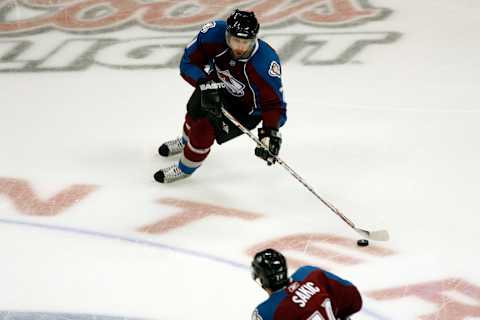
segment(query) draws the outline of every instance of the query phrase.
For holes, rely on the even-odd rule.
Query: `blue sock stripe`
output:
[[[189,167],[184,164],[180,161],[179,160],[178,166],[182,172],[186,173],[187,174],[191,174],[197,169],[199,168],[197,167],[195,168]]]

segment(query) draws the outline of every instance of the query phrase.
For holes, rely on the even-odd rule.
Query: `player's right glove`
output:
[[[211,80],[199,83],[199,88],[201,92],[201,105],[202,109],[212,121],[220,121],[222,118],[221,108],[223,104],[220,92],[221,89],[224,88],[224,84],[215,82]]]
[[[265,149],[263,146],[259,145],[255,148],[255,155],[261,158],[266,161],[269,166],[275,163],[276,159],[272,155],[278,156],[282,140],[281,135],[278,129],[272,128],[258,128],[258,134],[259,140],[269,149]]]

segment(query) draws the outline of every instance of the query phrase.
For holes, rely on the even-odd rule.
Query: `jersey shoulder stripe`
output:
[[[314,272],[318,272],[322,273],[325,277],[338,283],[344,286],[352,286],[353,284],[347,280],[343,279],[332,273],[313,266],[304,266],[300,268],[292,275],[292,280],[295,281],[302,281],[304,280]]]
[[[293,276],[291,277],[293,281],[302,281],[306,279],[312,272],[317,271],[322,271],[321,269],[313,266],[305,266],[301,267],[291,275]]]

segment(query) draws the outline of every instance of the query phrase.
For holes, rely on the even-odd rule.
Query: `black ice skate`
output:
[[[190,176],[190,174],[187,174],[180,170],[180,168],[175,164],[171,166],[163,169],[162,169],[155,173],[154,178],[157,181],[161,183],[169,183],[186,178]]]
[[[168,141],[164,143],[159,147],[158,151],[161,156],[166,157],[167,157],[179,154],[183,151],[184,145],[185,145],[182,137],[180,137],[173,140]]]

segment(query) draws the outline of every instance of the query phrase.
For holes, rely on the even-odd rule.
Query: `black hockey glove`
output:
[[[201,105],[202,109],[207,115],[210,119],[216,122],[221,121],[222,117],[221,108],[223,104],[220,92],[221,88],[224,88],[224,84],[215,82],[210,80],[199,84],[199,88],[201,92]]]
[[[270,128],[258,128],[258,134],[259,140],[269,149],[267,150],[262,146],[258,145],[255,149],[255,155],[261,158],[266,161],[269,166],[273,164],[277,161],[272,155],[278,156],[282,140],[281,135],[278,129]]]

